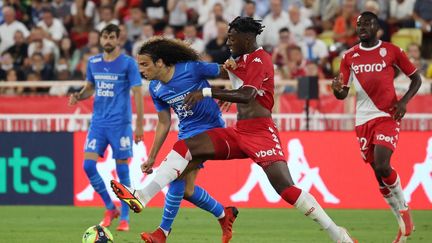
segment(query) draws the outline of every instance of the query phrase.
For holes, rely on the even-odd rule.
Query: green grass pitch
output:
[[[79,243],[85,229],[101,220],[103,212],[103,208],[84,207],[84,208],[56,206],[0,206],[0,243],[25,243],[29,242],[48,243]],[[234,236],[231,243],[283,243],[287,242],[312,243],[331,242],[326,233],[322,231],[316,223],[303,216],[294,209],[240,209],[239,217],[234,225]],[[389,210],[340,210],[333,209],[327,210],[330,216],[339,224],[349,229],[350,233],[362,243],[391,243],[396,234],[397,226],[394,218]],[[208,213],[196,208],[181,208],[168,241],[172,243],[220,243],[220,230],[219,225],[214,217]],[[159,224],[162,210],[161,208],[149,208],[138,214],[131,213],[131,232],[117,232],[115,228],[118,222],[116,219],[110,229],[113,234],[116,243],[141,242],[138,234],[142,231],[152,231]],[[416,230],[407,242],[432,242],[432,211],[414,211],[413,215],[416,226]]]

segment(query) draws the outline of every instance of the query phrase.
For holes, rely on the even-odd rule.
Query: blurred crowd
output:
[[[428,0],[238,0],[95,0],[91,1],[79,0],[0,0],[0,48],[1,58],[0,81],[81,80],[85,79],[86,64],[88,57],[101,52],[99,45],[99,31],[110,23],[118,24],[121,30],[120,37],[122,53],[134,56],[143,42],[156,35],[161,35],[167,38],[179,38],[190,44],[201,56],[203,60],[222,63],[231,56],[225,44],[227,37],[228,23],[240,15],[262,20],[265,27],[264,32],[258,38],[258,44],[272,55],[278,80],[294,79],[305,76],[317,76],[321,79],[330,78],[336,75],[341,52],[356,44],[358,40],[355,33],[356,19],[361,11],[370,11],[376,13],[379,17],[381,27],[379,34],[382,40],[391,41],[393,35],[403,28],[416,29],[421,32],[421,40],[404,45],[409,57],[426,78],[432,78],[432,67],[430,59],[432,54],[432,1]],[[41,94],[63,95],[79,87],[43,88],[14,88],[0,88],[0,95]],[[291,92],[291,88],[285,88],[284,92]]]

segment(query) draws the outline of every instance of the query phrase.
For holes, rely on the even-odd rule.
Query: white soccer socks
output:
[[[312,195],[304,191],[303,190],[294,205],[298,210],[308,217],[320,224],[322,228],[327,231],[331,239],[335,242],[351,243],[353,241],[344,228],[337,226],[334,222],[326,213]]]
[[[137,191],[140,201],[145,205],[160,191],[171,182],[178,178],[183,172],[192,158],[188,148],[183,140],[180,140],[173,146],[173,150],[171,150],[163,162],[162,162],[153,179],[149,184],[142,189]]]

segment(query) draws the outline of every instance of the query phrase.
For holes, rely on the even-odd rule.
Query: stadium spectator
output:
[[[231,22],[236,17],[241,15],[242,10],[244,6],[244,0],[241,1],[237,0],[219,0],[222,2],[224,9],[224,13],[225,19],[227,22]]]
[[[390,6],[389,19],[387,20],[389,24],[394,25],[400,28],[413,28],[415,25],[413,16],[415,0],[390,0]]]
[[[381,19],[385,20],[389,18],[390,5],[390,1],[388,0],[372,0],[373,1],[378,4],[379,7],[378,14],[379,19]],[[371,0],[356,0],[356,9],[360,12],[368,11],[366,2]]]
[[[142,0],[141,3],[141,10],[145,13],[147,18],[149,22],[153,27],[155,31],[155,32],[159,32],[163,30],[168,21],[168,17],[167,0]]]
[[[288,16],[289,16],[287,24],[288,28],[289,29],[291,34],[294,38],[297,43],[299,43],[303,41],[303,36],[305,32],[306,28],[312,26],[312,21],[308,18],[302,15],[301,14],[300,9],[299,7],[295,5],[291,5],[288,10]]]
[[[119,38],[119,43],[121,52],[127,55],[131,55],[133,46],[133,43],[127,38],[128,34],[128,30],[126,26],[123,24],[118,25],[118,26],[120,30]]]
[[[0,94],[9,96],[20,95],[23,93],[24,88],[22,87],[3,87],[5,88],[0,88]],[[11,69],[6,72],[6,76],[5,80],[1,79],[0,78],[0,82],[4,81],[7,82],[15,82],[19,80],[18,77],[17,71],[15,69]]]
[[[69,37],[63,37],[60,41],[59,47],[60,57],[61,58],[63,58],[67,60],[67,64],[71,72],[75,69],[79,61],[80,57],[80,51],[76,49],[75,45],[71,40]],[[58,66],[58,61],[57,64]]]
[[[26,38],[31,34],[27,28],[24,24],[20,22],[15,19],[15,11],[12,7],[8,6],[4,6],[6,7],[3,7],[2,11],[4,18],[4,22],[0,27],[0,53],[2,53],[14,44],[14,36],[15,32],[19,30],[23,33],[25,39]]]
[[[187,11],[188,11],[187,0],[168,0],[167,4],[167,8],[169,12],[169,16],[168,25],[172,26],[176,31],[178,31],[182,29],[187,24],[188,20]]]
[[[38,24],[42,19],[43,12],[45,9],[49,9],[51,8],[51,4],[47,1],[41,0],[33,0],[31,1],[30,10],[31,26],[34,26]]]
[[[214,7],[216,3],[221,4],[220,1],[218,0],[198,0],[197,8],[198,16],[199,14],[198,21],[198,26],[202,27],[208,22],[215,17],[214,14]],[[223,16],[223,13],[221,13],[220,16]],[[222,7],[223,10],[223,6],[221,5]]]
[[[304,33],[304,41],[300,42],[299,45],[301,47],[303,55],[308,62],[313,62],[317,64],[322,68],[325,68],[328,63],[328,57],[329,55],[326,44],[321,40],[317,39],[317,35],[315,27],[307,27]]]
[[[341,43],[347,48],[349,48],[354,45],[358,41],[357,36],[355,32],[355,28],[357,20],[357,16],[358,16],[355,5],[355,1],[351,0],[344,0],[341,14],[336,18],[333,29],[335,41]]]
[[[245,17],[250,17],[254,19],[262,19],[256,12],[256,2],[252,0],[246,0],[244,6],[242,13],[242,16]]]
[[[163,31],[162,36],[167,39],[174,39],[176,38],[175,33],[175,32],[174,28],[168,25],[166,26],[165,27]]]
[[[270,11],[270,2],[267,0],[254,0],[254,1],[256,5],[256,13],[262,20]]]
[[[6,52],[1,55],[0,64],[1,62],[0,71],[0,80],[6,80],[7,72],[11,70],[15,69],[14,64],[14,60],[11,54]]]
[[[367,11],[371,12],[377,15],[380,28],[378,32],[378,38],[384,41],[390,41],[389,27],[388,23],[386,19],[382,19],[379,14],[380,6],[376,1],[372,0],[367,0],[369,1],[365,1],[365,3],[364,10]]]
[[[414,15],[415,24],[416,28],[421,28],[423,32],[422,45],[422,54],[424,58],[431,58],[432,42],[432,1],[428,0],[416,0],[414,8]]]
[[[41,27],[33,27],[32,32],[31,30],[30,43],[28,49],[28,56],[32,56],[35,53],[41,53],[44,57],[46,63],[49,64],[53,64],[55,60],[59,57],[59,53],[58,46],[52,41],[46,38],[47,34]]]
[[[48,32],[48,39],[49,39],[57,43],[65,36],[69,35],[68,34],[61,20],[54,18],[54,16],[52,10],[48,9],[44,9],[42,12],[42,20],[37,23],[37,26],[41,27],[47,34]]]
[[[5,51],[6,52],[11,54],[14,60],[14,65],[17,66],[22,66],[28,56],[28,45],[25,39],[23,32],[22,32],[18,30],[18,31],[15,32],[14,37],[14,44]]]
[[[90,52],[90,49],[94,47],[100,48],[99,45],[99,40],[100,34],[99,36],[99,31],[92,29],[88,34],[88,40],[85,46],[81,47],[80,52],[80,59],[86,53]]]
[[[142,11],[138,6],[135,6],[130,9],[130,18],[124,22],[128,30],[128,39],[133,42],[137,40],[140,36],[141,35],[142,27],[145,24],[146,20]]]
[[[289,46],[296,45],[296,44],[289,31],[286,27],[279,30],[279,40],[278,44],[274,48],[272,54],[272,62],[279,67],[281,67],[286,63],[288,59],[287,54],[287,49]]]
[[[71,80],[71,75],[70,71],[69,62],[66,58],[62,57],[58,60],[58,61],[55,68],[55,79],[61,81]],[[62,96],[67,94],[69,89],[69,86],[64,85],[64,86],[51,86],[48,93],[51,95]]]
[[[115,18],[114,13],[113,7],[110,5],[103,5],[105,6],[101,6],[99,10],[100,19],[98,23],[96,24],[95,29],[99,31],[100,31],[106,26],[109,24],[113,24],[117,25],[119,24],[119,20]]]
[[[282,69],[282,77],[286,79],[295,79],[297,78],[306,76],[306,66],[307,62],[302,53],[302,51],[300,47],[295,45],[293,46],[289,46],[287,49],[287,59],[285,64]]]
[[[197,36],[197,32],[196,28],[194,24],[187,24],[184,28],[183,33],[184,31],[184,37],[185,35],[184,41],[189,44],[191,48],[195,50],[198,54],[202,54],[203,53],[205,49],[205,45],[204,41]]]
[[[227,22],[223,21],[217,21],[217,37],[211,40],[207,44],[205,50],[207,55],[208,54],[211,58],[212,62],[216,62],[217,63],[222,64],[229,58],[231,54],[226,44],[227,38],[228,25]]]
[[[55,18],[60,19],[62,23],[67,30],[70,30],[73,24],[73,22],[71,12],[71,3],[70,1],[62,0],[53,0],[51,4],[52,10]]]
[[[48,90],[47,88],[37,87],[26,87],[28,88],[24,88],[22,94],[29,95],[34,95],[43,94],[47,92]],[[38,82],[42,80],[43,80],[39,73],[37,72],[31,71],[26,74],[26,81],[31,82]]]
[[[320,10],[318,11],[320,18],[320,22],[323,30],[332,30],[334,21],[337,16],[340,9],[340,0],[316,0],[318,6],[316,7]]]
[[[82,33],[88,31],[92,29],[94,25],[94,19],[96,15],[96,6],[94,2],[92,1],[78,0],[74,0],[74,1],[71,6],[71,13],[73,20],[73,31],[77,33]]]
[[[138,40],[137,39],[133,45],[132,51],[132,55],[135,56],[137,55],[139,49],[144,42],[148,40],[155,35],[154,34],[155,31],[153,27],[154,26],[149,23],[142,25],[142,31],[140,36]]]
[[[282,4],[281,0],[270,0],[270,7],[271,11],[263,20],[263,25],[266,26],[262,34],[258,36],[258,44],[264,47],[265,50],[270,51],[277,45],[279,40],[278,36],[279,30],[283,28],[288,26],[288,20],[289,16],[282,8]]]
[[[420,74],[425,75],[428,67],[428,63],[421,55],[421,46],[415,43],[412,43],[408,45],[407,50],[407,55],[413,63],[417,63],[419,65],[416,65]]]
[[[34,52],[30,57],[30,61],[27,66],[26,66],[24,71],[27,77],[28,77],[29,73],[37,73],[39,77],[39,80],[54,80],[55,77],[54,74],[53,66],[50,64],[45,64],[44,56],[43,56],[41,52]],[[47,91],[49,89],[43,89]]]
[[[217,30],[216,21],[221,20],[226,21],[227,19],[224,14],[224,8],[222,4],[218,2],[219,3],[214,4],[213,9],[212,7],[212,12],[207,22],[204,24],[203,29],[203,39],[205,43],[208,43],[209,41],[217,36]]]

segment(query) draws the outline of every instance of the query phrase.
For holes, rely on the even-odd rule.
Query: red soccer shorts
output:
[[[234,127],[224,128],[217,128],[209,130],[207,132],[211,139],[215,150],[215,160],[222,160],[250,158],[261,166],[266,167],[274,162],[286,160],[282,150],[278,131],[272,119],[273,118],[252,118],[254,119],[239,120]]]
[[[374,149],[375,145],[380,145],[384,146],[393,151],[395,150],[398,141],[400,128],[400,124],[390,117],[381,117],[368,121],[367,123],[360,125],[355,128],[362,156],[365,162],[372,163],[374,160]]]

